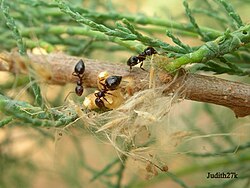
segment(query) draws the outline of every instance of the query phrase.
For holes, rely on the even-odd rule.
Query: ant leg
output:
[[[128,71],[132,72],[132,66],[130,66],[130,70]]]
[[[105,93],[113,96],[114,96],[112,93],[107,92]]]
[[[102,83],[99,81],[99,84],[102,85],[103,89],[106,90],[107,89],[106,85]]]
[[[73,72],[72,74],[73,76],[77,76],[79,75],[75,72]]]
[[[153,63],[153,59],[154,53],[151,57],[150,66],[149,77],[150,75],[149,84],[149,90],[151,88],[155,88],[155,69]]]
[[[145,71],[147,71],[142,67],[143,65],[143,60],[140,65],[140,68]]]
[[[64,102],[65,102],[69,95],[73,93],[74,93],[76,92],[72,92],[72,91],[68,93],[64,100]]]
[[[104,97],[103,98],[108,104],[112,104]]]
[[[111,93],[107,92],[105,93],[108,94],[112,96],[117,97]]]

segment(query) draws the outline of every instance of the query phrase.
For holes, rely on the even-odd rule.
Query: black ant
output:
[[[152,47],[147,47],[144,51],[137,56],[131,56],[127,61],[127,65],[130,66],[130,71],[132,70],[132,66],[134,66],[140,63],[141,63],[140,66],[141,69],[145,71],[146,70],[142,67],[143,63],[143,62],[146,58],[146,56],[150,56],[154,54],[157,54],[157,51]]]
[[[81,96],[84,90],[83,85],[82,87],[83,82],[82,80],[84,72],[85,72],[85,65],[82,59],[80,59],[75,66],[74,71],[72,74],[74,76],[76,76],[80,79],[77,81],[77,85],[75,89],[75,93],[79,96]],[[67,96],[65,97],[64,101],[66,101],[66,100],[69,95],[70,94],[74,92],[69,92]]]
[[[75,89],[75,93],[79,96],[81,96],[84,90],[83,85],[82,87],[83,81],[82,81],[84,70],[85,72],[85,65],[82,59],[81,58],[75,66],[74,71],[72,74],[74,76],[76,76],[80,79],[77,81],[77,85]]]
[[[102,109],[106,108],[104,103],[102,99],[100,98],[102,98],[108,103],[109,103],[107,99],[105,98],[106,94],[112,95],[113,94],[107,92],[110,91],[116,90],[120,83],[122,78],[122,76],[110,76],[105,80],[105,84],[104,84],[100,82],[99,82],[103,87],[103,89],[102,89],[96,93],[95,94],[96,98],[95,100],[95,104],[101,109]]]

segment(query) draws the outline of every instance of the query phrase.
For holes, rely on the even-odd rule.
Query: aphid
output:
[[[132,66],[134,66],[140,63],[141,63],[140,66],[141,69],[144,70],[146,70],[141,66],[143,65],[143,61],[145,60],[147,56],[150,56],[154,54],[157,54],[157,51],[152,47],[147,47],[144,51],[137,56],[132,56],[127,60],[127,64],[130,68],[130,72],[132,70]]]
[[[122,77],[123,76],[110,76],[105,80],[105,84],[104,84],[100,82],[99,82],[103,87],[104,88],[100,90],[96,93],[95,94],[95,98],[96,96],[95,102],[96,106],[97,106],[101,109],[107,108],[106,107],[102,99],[103,99],[108,103],[110,104],[108,100],[105,98],[106,94],[113,95],[107,91],[113,91],[117,89],[120,84]]]
[[[76,76],[80,79],[77,81],[77,85],[75,89],[75,93],[79,96],[81,96],[84,90],[83,85],[82,86],[83,82],[82,80],[85,69],[85,65],[82,59],[81,58],[75,66],[74,71],[72,74],[74,76]]]

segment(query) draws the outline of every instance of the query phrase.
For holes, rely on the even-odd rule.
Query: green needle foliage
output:
[[[0,127],[3,127],[4,126],[13,120],[13,118],[12,117],[8,117],[0,121]]]
[[[39,107],[35,107],[26,102],[13,100],[6,97],[2,95],[0,95],[0,111],[7,115],[10,115],[26,123],[30,123],[34,126],[48,127],[52,127],[55,126],[55,127],[68,125],[69,123],[74,121],[77,117],[77,115],[73,112],[66,112],[68,113],[58,111],[51,109],[51,113],[50,111],[43,111],[43,109]],[[53,115],[53,119],[51,121],[51,115]]]
[[[16,41],[17,45],[19,49],[19,53],[22,55],[25,55],[26,54],[26,50],[24,45],[22,37],[15,23],[14,19],[10,16],[9,11],[9,7],[6,6],[4,1],[2,1],[1,4],[1,9],[6,20],[6,24],[10,29],[11,30],[13,31],[13,36]]]
[[[196,32],[201,36],[204,41],[207,41],[211,39],[205,34],[207,33],[203,33],[196,22],[194,17],[192,15],[191,9],[190,9],[188,4],[186,0],[184,0],[183,3],[184,6],[186,10],[186,13],[190,21],[190,22],[193,26]]]
[[[228,14],[237,25],[237,29],[238,28],[242,26],[244,26],[244,25],[240,17],[234,10],[231,4],[223,0],[217,0],[217,2],[219,2],[225,9]]]
[[[132,14],[121,5],[123,12],[119,11],[119,5],[113,4],[111,0],[106,2],[98,0],[88,1],[74,0],[70,1],[58,0],[0,0],[1,9],[0,18],[0,51],[10,51],[16,48],[22,56],[26,56],[27,51],[39,46],[49,52],[55,52],[59,49],[70,55],[101,59],[118,60],[125,63],[127,59],[124,54],[129,57],[133,54],[141,53],[148,46],[152,46],[158,51],[160,56],[166,56],[169,61],[156,61],[158,67],[167,72],[173,73],[182,68],[195,72],[206,72],[214,74],[227,74],[233,76],[250,76],[250,25],[239,10],[250,5],[250,0],[235,1],[223,0],[180,0],[183,6],[183,10],[176,10],[184,13],[171,16],[171,19],[167,18],[164,10],[157,10],[157,16],[150,16],[140,13]],[[4,139],[0,138],[0,187],[32,187],[27,174],[33,175],[39,170],[43,172],[54,173],[70,187],[98,186],[100,184],[107,187],[144,187],[152,185],[164,180],[170,179],[180,187],[193,187],[193,185],[207,185],[197,187],[232,187],[236,185],[249,185],[243,181],[249,181],[250,158],[249,151],[250,141],[239,143],[230,133],[235,130],[238,122],[245,122],[236,119],[227,111],[218,112],[217,108],[207,105],[196,106],[180,118],[190,130],[204,139],[190,148],[186,146],[180,147],[180,153],[184,151],[185,155],[189,160],[188,164],[182,164],[166,173],[162,173],[148,181],[141,181],[137,178],[126,177],[124,182],[124,177],[128,158],[124,155],[113,157],[104,166],[94,167],[84,158],[89,154],[87,148],[96,149],[101,151],[93,156],[93,160],[100,160],[104,155],[103,148],[97,148],[101,144],[89,145],[88,134],[93,130],[89,125],[86,131],[87,123],[75,123],[80,115],[81,109],[62,105],[61,95],[52,101],[45,101],[42,84],[38,83],[32,66],[27,63],[29,74],[24,76],[14,75],[15,79],[9,79],[0,85],[0,129],[7,135]],[[28,162],[33,151],[20,158],[6,149],[12,145],[12,139],[11,130],[20,127],[33,133],[30,137],[37,142],[38,149],[43,147],[47,142],[53,140],[56,146],[65,135],[70,137],[65,143],[73,142],[73,153],[56,156],[54,160],[60,164],[57,173],[47,167],[40,169],[34,167],[32,162]],[[240,178],[221,182],[204,180],[208,170],[213,171],[235,171],[240,174]],[[27,88],[27,84],[31,89],[27,89],[28,98],[26,102],[19,98],[18,93],[22,87]],[[181,176],[198,175],[203,181],[192,184]],[[198,123],[204,112],[209,121],[201,126]],[[203,147],[203,144],[210,149],[206,153],[195,149]],[[81,145],[84,139],[88,147],[83,149]],[[227,135],[220,139],[216,139],[218,134]],[[59,163],[62,158],[66,161]],[[78,125],[72,128],[71,124]],[[132,171],[129,176],[134,176]],[[210,130],[203,128],[208,126]]]
[[[19,51],[19,52],[21,55],[25,55],[26,53],[26,48],[24,44],[23,39],[13,18],[10,16],[9,11],[9,7],[5,5],[5,1],[3,0],[2,0],[1,5],[1,9],[3,13],[6,20],[6,24],[13,33],[13,36],[16,41]],[[34,82],[31,86],[35,98],[36,104],[43,107],[44,106],[42,96],[40,91],[40,87],[35,83]],[[30,75],[30,82],[33,82],[34,80],[34,74],[33,76],[31,72]],[[28,64],[29,69],[31,69],[31,68]]]
[[[226,54],[232,53],[239,48],[244,45],[249,43],[250,41],[250,25],[245,25],[247,26],[242,27],[234,32],[232,32],[226,31],[224,35],[219,37],[213,41],[211,41],[207,42],[203,45],[197,50],[191,53],[186,54],[166,65],[162,64],[160,65],[165,68],[166,71],[174,71],[184,65],[192,63],[203,63],[205,64],[210,60],[214,59],[219,58]],[[248,75],[248,72],[240,71],[241,69],[237,67],[237,65],[233,66],[228,66],[228,69],[232,71],[235,69],[235,75],[239,74],[238,70],[239,71],[241,72],[241,75]],[[217,73],[226,73],[224,72],[219,72],[221,67],[217,67],[218,71]],[[226,64],[227,62],[226,60],[225,62],[221,62]],[[230,65],[232,65],[231,62]]]

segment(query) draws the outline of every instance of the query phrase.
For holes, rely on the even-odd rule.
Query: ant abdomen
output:
[[[100,98],[96,98],[95,101],[96,106],[101,109],[107,108],[106,107],[104,103]]]
[[[134,66],[138,64],[140,62],[138,57],[136,56],[131,56],[127,61],[127,65],[130,66]]]
[[[85,69],[85,65],[82,59],[81,58],[75,66],[73,75],[74,74],[77,76],[82,75],[84,73]]]
[[[122,76],[109,76],[105,81],[105,85],[108,89],[109,90],[113,90],[118,89],[116,88],[120,85],[122,78]]]

